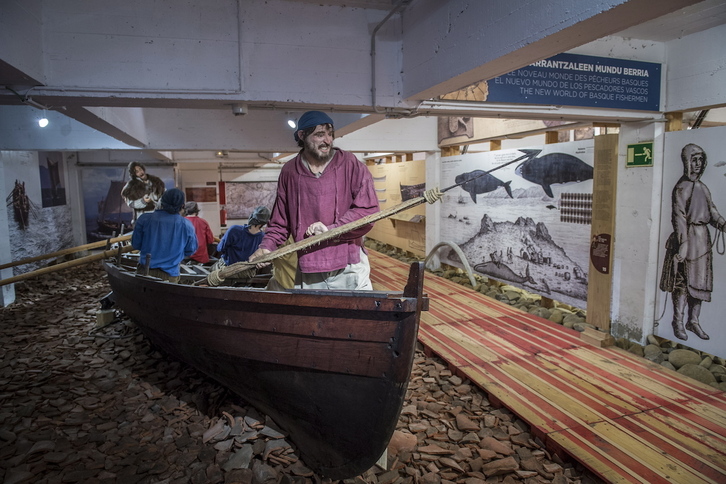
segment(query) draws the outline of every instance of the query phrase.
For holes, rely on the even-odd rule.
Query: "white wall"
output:
[[[335,139],[335,145],[345,150],[360,152],[404,152],[437,151],[438,147],[436,139],[437,135],[437,117],[417,117],[408,119],[387,119]]]
[[[612,271],[611,334],[644,344],[647,335],[653,334],[656,289],[660,212],[664,123],[637,123],[620,126],[617,174],[617,196],[615,214],[615,228],[612,261]],[[626,168],[627,145],[649,141],[654,141],[654,166]]]

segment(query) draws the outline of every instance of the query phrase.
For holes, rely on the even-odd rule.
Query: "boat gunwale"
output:
[[[150,276],[141,275],[125,268],[104,261],[105,266],[117,273],[121,277],[134,279],[139,285],[140,291],[145,284],[166,284],[165,292],[170,293],[198,292],[198,296],[210,299],[228,300],[244,303],[270,304],[313,308],[322,306],[321,302],[323,298],[327,309],[343,309],[374,310],[378,312],[401,312],[408,313],[417,311],[419,297],[412,297],[404,296],[404,291],[374,290],[364,291],[342,290],[321,290],[289,289],[281,291],[270,291],[263,288],[233,287],[220,286],[214,287],[185,285],[172,283]],[[428,310],[428,298],[426,294],[420,294],[424,304],[422,310]],[[361,304],[355,307],[351,305],[351,301],[370,303],[370,308],[365,304]]]

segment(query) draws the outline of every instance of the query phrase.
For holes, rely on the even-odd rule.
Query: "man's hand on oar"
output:
[[[271,252],[269,249],[259,248],[248,258],[248,262],[253,262],[258,259],[262,258]],[[270,265],[272,262],[265,262],[256,265],[257,269],[261,269]]]

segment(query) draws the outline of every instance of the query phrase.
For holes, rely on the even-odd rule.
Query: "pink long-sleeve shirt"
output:
[[[295,242],[305,238],[305,232],[312,223],[321,222],[332,229],[380,211],[372,177],[367,167],[351,153],[336,148],[335,155],[320,177],[313,175],[299,154],[282,168],[278,182],[276,199],[270,220],[260,247],[271,251],[282,245],[291,234]],[[373,224],[368,224],[360,228],[342,235],[338,238],[298,252],[298,263],[301,271],[305,273],[326,272],[341,269],[350,264],[359,263],[363,236],[371,230]]]

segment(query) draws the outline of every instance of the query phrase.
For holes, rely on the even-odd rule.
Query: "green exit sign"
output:
[[[630,167],[653,166],[653,142],[632,144],[628,145],[626,166]]]

